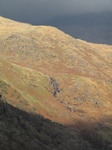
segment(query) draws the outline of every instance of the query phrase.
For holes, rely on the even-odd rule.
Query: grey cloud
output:
[[[46,20],[51,18],[52,17],[59,15],[73,14],[80,13],[95,12],[108,11],[112,11],[112,0],[55,0],[57,1],[49,0],[17,0],[19,1],[13,0],[0,0],[0,15],[14,19],[24,21],[29,21],[31,22],[36,19],[37,20],[41,21],[42,20]]]

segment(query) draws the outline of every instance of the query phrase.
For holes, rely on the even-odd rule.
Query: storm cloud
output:
[[[6,17],[17,20],[31,23],[35,20],[42,21],[52,18],[56,16],[63,15],[67,15],[83,13],[98,12],[108,11],[112,11],[112,0],[92,0],[94,1],[86,0],[55,0],[57,1],[49,0],[18,0],[20,1],[14,0],[0,0],[0,15]]]

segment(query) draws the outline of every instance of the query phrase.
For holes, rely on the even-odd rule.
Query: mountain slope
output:
[[[110,142],[112,138],[112,134],[109,133],[112,129],[112,124],[111,120],[112,112],[112,98],[112,46],[97,44],[88,43],[81,40],[77,40],[72,37],[53,27],[47,26],[34,26],[26,24],[16,22],[0,17],[0,82],[2,94],[4,94],[7,99],[7,102],[17,107],[26,111],[31,112],[39,113],[47,118],[57,121],[73,128],[83,133],[84,134],[88,133],[87,129],[90,129],[91,133],[96,133],[100,134],[104,142],[106,141]]]

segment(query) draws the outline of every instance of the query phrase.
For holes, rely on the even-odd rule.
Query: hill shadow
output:
[[[106,141],[105,142],[100,133],[104,131],[112,132],[111,131],[111,129],[105,127],[99,123],[97,128],[94,124],[93,125],[90,121],[89,126],[92,128],[87,128],[87,122],[83,123],[81,121],[80,126],[84,127],[79,132],[74,130],[78,124],[72,125],[65,125],[69,127],[66,127],[58,123],[50,121],[49,119],[46,119],[42,116],[38,114],[30,113],[28,113],[13,106],[5,101],[5,99],[1,98],[3,96],[0,96],[0,149],[3,150],[38,150],[36,149],[43,150],[110,150],[112,149],[111,144],[112,144],[112,140],[110,139]],[[107,120],[109,119],[108,117]]]
[[[31,113],[28,113],[13,106],[9,104],[3,99],[0,98],[0,149],[3,150],[74,150],[90,150],[91,148],[90,144],[85,140],[81,137],[81,135],[73,130],[62,125],[44,118],[40,115],[35,114]]]
[[[102,122],[99,118],[99,120],[95,122],[89,121],[82,121],[76,122],[73,124],[66,124],[66,126],[74,130],[77,130],[80,134],[81,136],[84,140],[89,142],[92,146],[92,148],[100,150],[112,150],[112,117],[108,116],[110,117],[105,117],[105,118]]]

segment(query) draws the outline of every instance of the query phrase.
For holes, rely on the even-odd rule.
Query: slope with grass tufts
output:
[[[102,140],[103,146],[105,145],[106,141],[111,142],[112,136],[111,132],[112,128],[112,121],[111,123],[112,112],[112,46],[97,44],[88,43],[79,39],[75,39],[72,37],[53,27],[47,26],[34,26],[13,21],[0,17],[0,86],[1,90],[7,99],[8,103],[26,111],[35,112],[44,116],[52,120],[59,122],[76,129],[84,134],[88,133],[87,130],[89,128],[91,132],[97,133],[101,136]],[[91,134],[90,137],[91,141],[96,138],[97,134],[95,136],[92,140]]]

